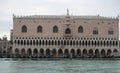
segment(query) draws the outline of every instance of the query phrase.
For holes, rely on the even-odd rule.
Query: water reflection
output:
[[[5,58],[7,59],[0,59],[0,73],[120,73],[120,60],[88,60],[72,59],[11,59]]]

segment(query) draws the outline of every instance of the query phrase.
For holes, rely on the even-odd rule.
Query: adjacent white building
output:
[[[0,37],[0,57],[10,57],[12,53],[12,45],[10,41],[8,41],[6,36],[5,36],[1,39]]]

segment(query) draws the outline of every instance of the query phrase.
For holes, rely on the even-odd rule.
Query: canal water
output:
[[[51,58],[47,59],[19,59],[21,58],[17,59],[5,58],[0,58],[0,73],[120,73],[120,60],[116,59],[118,60],[110,60],[106,59],[102,60],[98,59],[100,60],[94,59],[95,60],[89,59],[49,59]]]

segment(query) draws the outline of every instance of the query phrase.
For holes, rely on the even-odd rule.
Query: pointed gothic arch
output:
[[[58,49],[58,54],[59,56],[63,56],[63,52],[62,49]]]
[[[37,57],[38,55],[38,50],[36,49],[34,49],[33,52],[34,57]]]
[[[24,48],[22,49],[21,50],[21,54],[24,55],[26,54],[26,52]]]
[[[52,49],[52,55],[54,58],[57,54],[57,53],[56,49]]]
[[[111,26],[108,30],[108,35],[113,35],[114,33],[114,31],[112,27]]]
[[[89,57],[93,57],[93,50],[91,48],[89,51]]]
[[[53,33],[57,33],[58,32],[58,28],[55,24],[55,26],[53,26]]]
[[[106,53],[104,49],[102,49],[101,52],[101,57],[106,57]]]
[[[37,33],[42,33],[43,29],[41,25],[40,24],[37,28]]]
[[[97,48],[95,51],[95,57],[99,57],[100,55],[99,50]]]
[[[107,51],[107,56],[111,56],[112,52],[109,48]]]
[[[84,31],[82,26],[79,26],[78,29],[78,33],[83,33],[83,31]]]
[[[93,35],[95,35],[99,34],[99,32],[97,27],[94,27],[93,30]]]
[[[51,53],[50,49],[48,49],[50,48],[46,49],[46,56],[49,57],[50,57]]]
[[[78,49],[77,49],[76,53],[77,51],[77,56],[81,56],[81,51],[82,50]]]
[[[39,51],[39,56],[44,56],[44,49],[42,47]]]
[[[28,58],[29,57],[33,56],[32,55],[32,50],[29,48],[27,51]]]
[[[21,32],[26,33],[27,31],[27,26],[25,25],[23,25],[21,29]]]
[[[20,52],[18,48],[15,49],[15,53],[17,56]]]
[[[65,33],[66,34],[71,34],[71,32],[70,28],[66,28]]]

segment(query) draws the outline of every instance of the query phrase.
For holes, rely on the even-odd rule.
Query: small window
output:
[[[50,21],[47,22],[50,23]]]
[[[53,28],[53,33],[57,33],[58,32],[58,28],[59,27],[55,26]]]
[[[61,23],[61,21],[58,22]]]
[[[21,23],[21,20],[18,22]]]
[[[22,30],[21,28],[22,32],[26,33],[27,31],[27,27],[25,26],[26,25],[22,26]]]
[[[104,23],[104,21],[101,22]]]
[[[98,26],[100,24],[98,21]]]
[[[42,26],[38,26],[37,28],[37,32],[40,33],[42,32]]]
[[[110,23],[107,24],[110,25]]]
[[[36,23],[35,19],[33,22]]]
[[[96,26],[94,29],[93,27],[93,35],[97,35],[98,34],[98,30]]]

